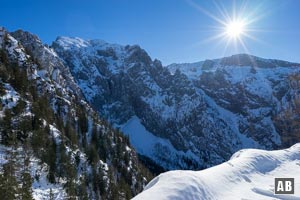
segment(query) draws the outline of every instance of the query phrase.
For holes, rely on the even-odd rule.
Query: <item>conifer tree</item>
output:
[[[49,195],[49,200],[54,200],[54,194],[52,188],[50,188]]]
[[[21,186],[19,189],[19,194],[22,200],[33,200],[32,193],[32,183],[33,181],[30,173],[29,166],[30,162],[30,158],[28,154],[28,142],[26,139],[23,144],[24,160],[23,164],[23,168],[21,172]]]
[[[3,165],[3,174],[0,175],[0,181],[1,179],[0,186],[0,190],[1,198],[7,200],[13,200],[17,199],[16,196],[16,195],[18,192],[18,184],[16,178],[15,168],[15,164],[13,156],[10,156],[8,162]]]
[[[86,179],[85,181],[86,177],[84,176],[80,178],[80,185],[78,186],[77,193],[78,198],[82,200],[86,200],[90,199],[88,197],[86,183]]]
[[[21,175],[21,181],[22,185],[20,189],[20,195],[22,199],[23,200],[33,200],[32,193],[32,187],[31,189],[32,183],[32,178],[29,172],[26,170],[27,171],[23,171]]]
[[[1,142],[6,145],[10,145],[14,143],[15,143],[15,138],[16,140],[14,133],[10,130],[12,130],[12,123],[11,125],[12,117],[11,110],[7,109],[4,112],[4,116],[0,122],[2,128],[1,133],[2,137],[2,141]]]

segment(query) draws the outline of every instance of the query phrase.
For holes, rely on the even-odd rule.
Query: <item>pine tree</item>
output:
[[[80,200],[86,200],[90,199],[88,197],[86,183],[86,179],[85,181],[86,177],[84,176],[80,178],[80,184],[77,190],[77,195]]]
[[[94,124],[92,130],[91,143],[95,144],[97,149],[98,149],[99,145],[98,144],[99,139],[98,135],[97,128]]]
[[[71,153],[66,154],[66,163],[63,165],[65,169],[66,173],[67,183],[65,185],[66,190],[69,196],[69,199],[76,199],[76,186],[75,182],[76,176],[76,172],[77,172],[75,167],[73,163],[72,162],[71,157]]]
[[[88,131],[88,120],[83,107],[80,107],[78,110],[78,115],[79,121],[78,119],[80,131],[83,135],[84,134]]]
[[[68,199],[72,200],[76,200],[77,199],[76,196],[76,186],[74,182],[74,180],[70,179],[69,179],[64,186],[64,188],[65,188],[68,195]]]
[[[26,102],[20,99],[15,107],[12,108],[14,109],[12,109],[15,116],[19,114],[24,110],[26,106]]]
[[[48,144],[44,153],[43,154],[44,161],[48,164],[49,168],[48,176],[47,177],[50,183],[54,183],[56,182],[55,178],[56,170],[56,144],[54,138],[51,139],[53,140],[49,140],[49,143],[51,144]]]
[[[6,94],[6,91],[3,85],[3,83],[0,83],[0,96],[2,96]],[[1,74],[1,69],[0,72]]]
[[[54,200],[54,194],[52,188],[50,188],[49,195],[49,200]]]
[[[31,117],[25,116],[27,117],[22,117],[19,122],[17,128],[19,129],[18,132],[18,136],[17,134],[18,139],[23,141],[27,139],[28,135],[28,133],[32,131],[33,130],[32,128]]]
[[[14,132],[12,132],[12,123],[11,125],[12,117],[11,110],[7,109],[4,112],[4,117],[2,119],[0,124],[2,128],[1,132],[2,138],[2,144],[7,145],[11,145],[15,143],[16,143],[16,137]]]
[[[32,193],[32,183],[33,181],[30,173],[29,166],[30,160],[28,155],[27,148],[28,144],[27,141],[25,141],[23,147],[24,145],[24,159],[23,168],[21,174],[21,186],[19,190],[20,196],[22,200],[33,200]]]
[[[88,155],[86,156],[88,156],[88,160],[91,165],[95,165],[99,160],[99,157],[96,149],[94,145],[91,145],[88,151]]]
[[[77,136],[75,131],[71,125],[71,124],[68,120],[65,127],[65,133],[67,137],[70,141],[72,146],[77,145],[78,143]]]
[[[107,140],[102,134],[100,134],[97,142],[99,151],[99,155],[100,159],[104,161],[105,163],[106,161],[107,155],[107,151],[108,147]]]
[[[20,93],[23,94],[25,93],[28,85],[27,73],[26,70],[21,70],[17,63],[13,63],[12,65],[11,63],[11,67],[13,71],[13,77],[11,81],[12,86]]]
[[[99,188],[100,194],[103,195],[105,194],[106,190],[106,182],[104,178],[104,174],[105,175],[103,171],[103,169],[99,168],[98,177],[98,183],[97,183]]]
[[[36,129],[32,132],[31,143],[31,144],[33,151],[38,158],[41,158],[43,154],[44,148],[46,147],[48,139],[48,136],[44,129]]]
[[[10,157],[8,161],[8,162],[3,165],[3,174],[0,175],[0,181],[1,179],[0,186],[0,190],[1,198],[7,200],[12,200],[16,199],[16,195],[18,192],[18,186],[16,178],[15,169],[15,162],[14,162],[12,157]]]
[[[32,187],[31,189],[32,183],[32,178],[29,172],[28,171],[24,171],[21,176],[21,179],[22,185],[20,189],[20,195],[22,199],[23,200],[31,200],[33,199],[32,194]]]
[[[8,58],[6,53],[4,49],[1,48],[0,51],[0,61],[5,64],[9,63],[8,62]]]
[[[66,149],[64,144],[64,140],[63,142],[62,140],[59,146],[59,152],[58,156],[59,156],[58,162],[59,170],[59,174],[58,172],[59,177],[66,177],[66,166],[65,166],[68,161],[68,159],[66,153]]]

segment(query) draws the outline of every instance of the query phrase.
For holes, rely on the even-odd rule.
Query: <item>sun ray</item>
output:
[[[210,37],[204,40],[207,42],[210,42],[224,37],[225,33],[221,33]]]
[[[245,33],[244,36],[252,40],[261,44],[267,44],[267,43],[249,34]]]
[[[241,45],[247,54],[251,53],[250,52],[244,43],[242,39],[239,38],[239,41]]]
[[[197,46],[213,42],[213,41],[217,41],[224,38],[225,34],[224,33],[220,33],[216,35],[214,35],[212,36],[204,39],[196,43],[193,43],[192,47],[193,46]]]
[[[240,9],[240,13],[246,13],[247,7],[248,5],[248,1],[243,1]]]
[[[215,6],[223,17],[225,18],[225,22],[226,21],[230,20],[230,17],[223,4],[222,3],[221,1],[219,5],[215,0],[213,0],[213,2]]]
[[[255,69],[259,66],[258,65],[256,61],[252,55],[250,55],[250,52],[247,47],[241,39],[240,43],[241,41],[241,44],[249,58],[251,63],[252,63],[254,69]],[[266,86],[267,86],[269,85],[265,82],[260,83]],[[262,77],[263,77],[263,75],[259,73],[258,72],[257,76]]]
[[[237,1],[233,0],[232,11],[232,19],[230,20],[235,19],[236,19],[236,2]]]
[[[248,56],[250,60],[250,61],[255,69],[257,66],[257,64],[255,60],[250,54],[250,52],[247,47],[243,41],[244,40],[240,40],[241,45]]]
[[[248,24],[251,24],[257,21],[258,21],[271,13],[273,11],[269,10],[267,12],[264,8],[264,12],[260,12],[260,8],[261,10],[263,6],[264,5],[262,0],[262,2],[261,3],[256,5],[256,7],[250,10],[250,9],[243,13],[248,13],[243,17],[248,20],[246,20]]]
[[[247,32],[263,32],[267,33],[270,32],[274,32],[274,30],[261,29],[260,27],[260,29],[256,28],[249,28],[248,27]]]
[[[187,2],[192,6],[198,10],[211,18],[216,21],[220,23],[221,24],[225,25],[227,23],[224,21],[212,14],[211,13],[200,6],[195,2],[192,0],[186,0],[186,2]]]
[[[226,40],[225,43],[226,41],[224,48],[223,52],[222,53],[223,58],[224,57],[226,53],[230,43],[230,40]]]
[[[231,10],[226,9],[224,1],[218,0],[212,0],[214,7],[217,12],[211,12],[207,10],[198,4],[197,4],[195,0],[185,0],[188,4],[199,11],[212,19],[218,23],[219,25],[210,26],[209,29],[215,31],[214,35],[208,37],[201,41],[193,44],[195,45],[199,45],[210,42],[217,41],[213,44],[218,45],[218,47],[223,46],[224,50],[223,54],[229,50],[230,52],[239,53],[243,51],[250,53],[248,48],[246,44],[251,40],[266,45],[264,41],[259,40],[255,35],[256,33],[263,32],[271,32],[271,30],[256,28],[258,27],[254,27],[255,22],[259,21],[267,15],[273,11],[265,11],[264,6],[264,2],[259,3],[254,5],[250,3],[250,1],[245,0],[237,1],[235,0],[231,1]],[[232,47],[231,49],[228,47]],[[249,6],[253,5],[252,7]]]

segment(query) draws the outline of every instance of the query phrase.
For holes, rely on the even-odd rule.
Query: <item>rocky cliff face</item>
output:
[[[249,55],[242,54],[216,60],[186,65],[187,64],[179,65],[174,64],[167,67],[172,71],[179,69],[190,78],[196,87],[200,88],[208,95],[213,98],[218,105],[231,113],[235,116],[236,128],[242,134],[254,140],[263,147],[268,148],[288,147],[299,140],[299,136],[293,132],[298,129],[290,127],[288,134],[286,133],[287,129],[281,127],[285,124],[286,128],[291,115],[296,118],[299,116],[297,103],[299,99],[298,95],[299,91],[298,76],[300,64],[277,60],[265,59]],[[284,132],[290,136],[289,139],[285,139]],[[210,63],[209,68],[207,63]]]
[[[85,100],[69,69],[52,49],[42,43],[38,37],[30,33],[19,30],[11,33],[0,27],[0,158],[0,176],[1,182],[0,186],[3,199],[12,199],[19,196],[27,195],[36,199],[61,199],[72,198],[89,199],[128,199],[141,191],[144,185],[151,176],[149,172],[141,165],[134,150],[130,145],[127,138],[118,131],[114,129],[95,112]],[[26,175],[27,183],[22,179]],[[7,171],[8,167],[11,171]]]
[[[102,41],[84,41],[78,38],[59,38],[52,46],[70,68],[78,84],[81,88],[86,98],[93,106],[97,110],[116,126],[122,128],[133,116],[137,116],[140,120],[143,126],[155,136],[171,140],[171,148],[175,149],[174,156],[179,157],[180,163],[176,158],[174,164],[169,164],[170,160],[165,158],[168,154],[167,151],[173,151],[167,146],[160,143],[155,143],[153,149],[145,153],[164,166],[186,168],[192,163],[198,166],[199,160],[195,161],[191,156],[186,156],[185,153],[190,149],[190,145],[186,143],[183,135],[177,131],[177,126],[184,126],[184,115],[189,111],[185,108],[194,108],[204,106],[204,102],[198,102],[198,98],[192,99],[192,95],[200,96],[191,85],[188,79],[182,74],[171,75],[168,69],[162,67],[161,63],[158,60],[152,61],[145,51],[138,46],[124,46],[108,44]],[[191,155],[198,157],[190,151]],[[166,153],[166,155],[161,154],[160,152]],[[186,162],[181,160],[186,158]],[[140,143],[146,142],[142,140]]]
[[[148,156],[158,164],[167,169],[179,168],[184,169],[202,168],[217,164],[229,158],[231,154],[241,148],[252,147],[271,149],[287,146],[294,142],[299,141],[294,124],[293,133],[287,133],[287,125],[282,125],[283,116],[289,109],[292,114],[291,124],[296,114],[292,109],[297,98],[297,83],[291,84],[291,78],[295,82],[294,74],[299,72],[299,64],[275,60],[269,60],[247,55],[238,55],[226,58],[190,64],[174,64],[164,68],[158,60],[152,60],[143,49],[138,46],[124,46],[112,44],[97,40],[84,40],[77,38],[59,37],[52,46],[59,56],[70,69],[87,100],[115,126],[121,128],[130,138],[133,144],[141,154]]]
[[[39,65],[38,67],[42,68],[46,72],[45,75],[48,78],[54,81],[58,84],[63,88],[70,90],[81,98],[82,96],[80,88],[75,84],[73,77],[70,72],[69,69],[64,66],[61,60],[54,51],[50,48],[44,45],[39,38],[35,35],[26,31],[19,30],[14,32],[10,33],[12,37],[14,37],[24,48],[26,52],[30,56],[33,61]]]
[[[34,195],[39,195],[43,198],[49,198],[48,189],[54,188],[54,196],[67,196],[75,192],[73,185],[61,180],[65,178],[77,184],[87,180],[88,184],[85,190],[91,198],[112,198],[128,198],[141,190],[146,181],[147,171],[140,165],[135,152],[128,143],[128,139],[99,118],[98,114],[126,134],[137,151],[145,160],[149,158],[156,164],[166,169],[199,169],[218,164],[228,159],[233,153],[242,148],[276,149],[290,146],[299,141],[300,120],[300,64],[261,58],[244,54],[218,59],[186,64],[173,64],[165,67],[157,60],[152,60],[146,52],[138,46],[125,46],[107,43],[101,40],[83,40],[79,38],[60,37],[53,43],[52,48],[42,44],[38,37],[22,30],[11,33],[0,27],[0,93],[2,104],[0,108],[0,154],[6,156],[10,150],[11,140],[18,145],[20,157],[23,150],[23,143],[26,139],[34,144],[34,138],[42,135],[47,143],[54,146],[53,151],[54,159],[45,159],[33,151],[34,146],[29,152],[32,178],[36,172],[42,177],[43,182],[35,179],[32,189]],[[69,155],[67,163],[78,164],[71,170],[63,170],[68,165],[60,163],[64,154]],[[72,176],[64,175],[62,171],[74,172]],[[9,160],[4,160],[0,164],[4,166]],[[66,150],[56,154],[61,148]],[[53,179],[48,181],[49,173]]]

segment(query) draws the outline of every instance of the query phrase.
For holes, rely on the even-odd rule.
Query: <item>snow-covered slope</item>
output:
[[[144,191],[134,198],[134,200],[161,199],[191,200],[222,199],[235,200],[239,199],[248,200],[252,199],[259,200],[278,199],[293,200],[300,199],[300,143],[284,150],[270,151],[251,149],[240,150],[232,156],[230,160],[217,166],[200,171],[172,171],[164,173],[155,178],[145,187]],[[274,177],[295,178],[295,195],[274,195]]]
[[[120,128],[125,134],[129,136],[130,142],[135,148],[139,153],[150,158],[154,158],[156,163],[160,163],[161,167],[165,169],[175,169],[179,167],[183,167],[187,168],[189,167],[185,163],[180,161],[185,158],[193,158],[195,161],[200,162],[199,158],[193,153],[189,150],[186,152],[177,150],[168,139],[162,138],[154,135],[150,132],[141,124],[141,120],[136,116],[134,116]],[[172,156],[172,160],[167,160],[165,159]]]
[[[128,140],[118,131],[114,129],[95,112],[85,100],[69,69],[51,48],[43,44],[37,36],[21,30],[11,33],[0,27],[0,180],[1,199],[13,199],[22,195],[31,196],[36,199],[70,199],[74,198],[83,199],[127,199],[141,191],[146,182],[150,179],[151,175],[139,162],[135,151],[130,145]],[[140,175],[144,173],[148,175]]]
[[[115,126],[120,128],[134,125],[132,119],[136,116],[141,123],[134,123],[142,125],[135,128],[130,128],[130,135],[137,138],[130,137],[131,141],[139,151],[139,153],[150,157],[153,161],[167,169],[190,168],[199,168],[202,158],[190,151],[189,152],[188,141],[185,146],[175,144],[178,138],[182,138],[182,142],[184,136],[171,129],[176,128],[168,124],[175,119],[181,120],[188,114],[190,110],[203,105],[202,101],[198,99],[192,99],[189,94],[193,93],[190,88],[185,88],[188,84],[180,74],[173,76],[167,69],[163,68],[160,62],[156,60],[152,61],[146,52],[137,45],[129,46],[110,44],[100,40],[84,40],[77,38],[59,37],[52,45],[55,50],[69,68],[76,80],[86,98],[96,110],[104,116]],[[162,152],[169,152],[174,155],[174,162],[170,162]],[[149,133],[155,140],[147,141],[142,137],[144,133]],[[144,127],[145,132],[138,131],[141,126]],[[137,145],[138,143],[144,144],[149,142],[152,144],[144,145]],[[176,104],[176,101],[181,105],[179,108]],[[169,138],[172,132],[173,138]],[[127,129],[122,130],[128,133]]]
[[[237,131],[253,139],[257,142],[269,148],[273,148],[277,146],[287,147],[292,145],[297,141],[299,137],[297,125],[293,121],[300,116],[299,107],[299,98],[300,84],[299,80],[300,68],[300,64],[272,59],[267,59],[245,54],[239,54],[228,57],[201,62],[188,64],[173,64],[166,67],[174,74],[178,70],[183,73],[194,83],[195,87],[199,88],[216,103],[221,110],[231,113],[231,118],[233,121],[233,125]],[[270,138],[273,144],[269,144]]]

